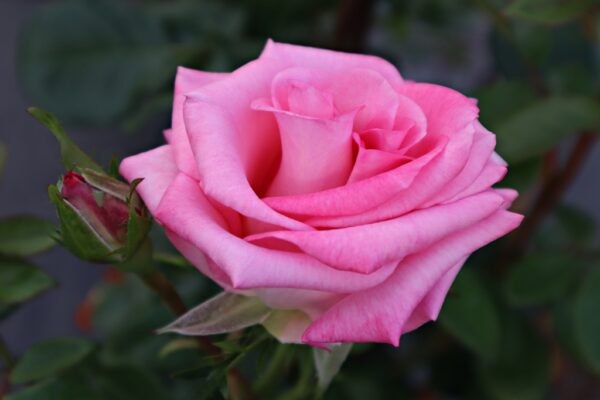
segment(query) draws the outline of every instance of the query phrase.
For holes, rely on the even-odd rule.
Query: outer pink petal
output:
[[[138,178],[145,179],[137,186],[137,190],[152,214],[154,214],[166,190],[177,174],[177,169],[173,155],[173,150],[171,145],[165,145],[155,149],[126,158],[121,163],[119,169],[120,174],[130,182]]]
[[[518,197],[518,193],[516,190],[508,188],[497,188],[499,189],[495,189],[496,193],[497,193],[503,197],[505,201],[504,208],[506,209],[510,208],[511,205],[514,200]]]
[[[397,218],[367,225],[348,228],[319,231],[277,231],[248,236],[246,240],[253,243],[268,246],[274,242],[285,241],[298,247],[304,252],[338,269],[368,274],[386,264],[396,260],[398,261],[429,246],[454,232],[467,228],[494,213],[502,206],[504,198],[490,190],[475,196],[472,196],[455,203],[416,211]]]
[[[466,258],[460,261],[446,272],[423,299],[415,309],[403,328],[402,333],[406,333],[418,328],[425,323],[431,321],[436,320],[441,310],[442,305],[451,286],[466,260]]]
[[[207,258],[196,246],[189,241],[183,238],[174,232],[167,228],[166,231],[167,236],[171,242],[184,257],[189,261],[202,273],[228,291],[233,291],[232,285],[228,275],[221,269]]]
[[[428,207],[432,205],[439,204],[451,199],[475,181],[484,169],[493,152],[496,142],[495,135],[485,129],[478,121],[475,125],[475,130],[474,141],[470,151],[470,155],[461,172],[445,186],[442,190],[426,203],[422,207]]]
[[[202,87],[203,86],[221,79],[228,75],[225,73],[205,72],[179,67],[177,71],[175,82],[174,96],[172,118],[172,128],[171,132],[168,136],[169,143],[173,146],[175,159],[179,170],[188,174],[196,178],[198,177],[197,169],[185,129],[183,117],[183,106],[186,94]]]
[[[446,273],[472,252],[519,226],[522,216],[502,210],[478,224],[463,231],[454,234],[418,254],[406,258],[398,267],[394,274],[382,284],[367,290],[352,294],[335,305],[309,327],[303,336],[303,342],[310,343],[366,342],[385,342],[398,346],[399,338],[415,309]]]
[[[452,202],[472,195],[488,189],[495,184],[503,179],[507,172],[507,167],[499,165],[496,163],[490,160],[486,165],[477,178],[468,186],[451,198],[445,201],[448,202]]]
[[[425,83],[411,83],[402,86],[399,90],[400,93],[410,98],[421,108],[427,119],[427,126],[428,136],[436,136],[443,135],[452,138],[452,136],[474,122],[478,114],[478,109],[469,98],[454,90],[442,86]],[[462,156],[466,159],[467,154]]]
[[[186,129],[198,169],[204,192],[220,203],[248,217],[282,227],[300,230],[312,228],[300,222],[280,214],[270,208],[258,198],[256,191],[265,185],[271,177],[267,172],[275,169],[279,151],[279,138],[274,118],[271,114],[253,110],[250,105],[254,99],[267,96],[270,89],[270,82],[275,73],[280,70],[280,66],[266,61],[254,61],[235,71],[225,79],[206,86],[188,96],[184,106],[184,114]]]
[[[346,53],[322,49],[279,43],[273,41],[269,39],[264,48],[260,58],[271,58],[281,60],[285,62],[290,66],[324,69],[334,72],[354,68],[360,68],[371,69],[383,75],[394,88],[402,84],[403,82],[402,78],[397,70],[393,65],[381,58],[367,55]]]
[[[391,263],[368,275],[336,270],[305,254],[266,249],[249,243],[230,233],[227,228],[227,222],[210,204],[197,182],[184,174],[179,174],[169,188],[162,200],[155,216],[160,223],[167,229],[200,251],[225,274],[233,289],[270,288],[298,288],[341,293],[348,293],[368,288],[383,282],[394,270],[397,263]],[[192,262],[197,261],[191,257]]]

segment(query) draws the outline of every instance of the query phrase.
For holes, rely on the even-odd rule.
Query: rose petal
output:
[[[260,56],[261,59],[267,58],[276,59],[286,62],[289,66],[322,69],[334,72],[354,68],[362,68],[376,71],[380,74],[395,88],[404,82],[398,71],[393,65],[381,58],[373,56],[358,54],[345,53],[322,49],[279,43],[273,41],[269,39],[266,44]]]
[[[431,321],[436,320],[441,310],[444,301],[448,292],[466,260],[466,257],[446,272],[421,301],[415,309],[404,326],[401,334],[409,332],[416,329],[425,323]]]
[[[449,234],[466,228],[489,216],[500,208],[504,201],[503,197],[490,190],[451,204],[416,211],[397,218],[367,225],[348,228],[319,231],[278,231],[259,234],[246,237],[247,241],[272,248],[273,242],[283,241],[295,245],[303,252],[312,256],[326,264],[345,271],[352,271],[367,274],[394,260],[400,260],[433,244]]]
[[[471,148],[469,157],[461,172],[453,179],[439,192],[431,199],[422,206],[427,207],[445,202],[453,198],[474,182],[482,173],[487,163],[493,152],[496,142],[496,137],[482,126],[478,121],[475,125],[475,132],[473,144]],[[491,184],[486,187],[491,187]]]
[[[382,75],[372,70],[364,69],[352,69],[338,73],[331,77],[329,84],[329,89],[333,94],[336,109],[342,113],[346,113],[358,110],[354,123],[354,131],[359,132],[372,128],[392,129],[399,103],[398,94]]]
[[[200,88],[205,85],[219,80],[225,78],[228,74],[222,73],[199,71],[182,67],[178,67],[175,82],[173,106],[172,119],[172,128],[171,132],[168,136],[168,141],[173,147],[175,160],[180,171],[184,172],[193,177],[198,178],[197,168],[185,129],[183,117],[183,106],[185,99],[185,94]]]
[[[499,189],[495,189],[496,193],[497,193],[503,197],[505,201],[504,208],[506,209],[510,208],[511,205],[514,200],[518,197],[518,193],[516,190],[508,188],[497,188]]]
[[[155,149],[126,158],[121,163],[119,169],[120,174],[130,182],[138,178],[143,178],[143,180],[137,187],[137,191],[144,201],[151,213],[155,212],[166,190],[177,174],[177,169],[173,155],[173,147],[169,145],[164,145]]]
[[[197,182],[181,172],[168,189],[160,204],[155,217],[163,226],[200,251],[227,275],[232,287],[236,289],[267,288],[298,288],[341,293],[348,293],[368,288],[383,282],[394,270],[397,263],[391,263],[368,275],[336,270],[305,254],[295,253],[266,249],[249,243],[227,231],[227,221],[211,205],[200,188]],[[195,264],[203,261],[190,256],[190,261]]]
[[[474,226],[454,234],[420,253],[407,257],[398,267],[392,276],[382,284],[367,290],[352,294],[343,299],[326,312],[307,329],[303,336],[304,343],[375,342],[390,343],[398,347],[400,336],[414,311],[421,301],[450,269],[475,250],[516,228],[522,220],[522,216],[502,210]]]
[[[280,214],[270,208],[259,199],[256,192],[273,178],[264,172],[273,170],[279,154],[279,143],[277,127],[271,114],[252,110],[250,104],[254,99],[267,96],[271,80],[280,67],[272,62],[258,60],[250,63],[230,74],[228,78],[208,85],[188,95],[184,108],[184,116],[187,133],[195,157],[199,175],[205,193],[220,203],[248,217],[290,229],[302,230],[311,228],[298,221]]]
[[[313,216],[346,214],[364,212],[369,209],[388,200],[398,193],[409,190],[418,174],[428,165],[435,163],[436,157],[440,157],[446,145],[446,140],[439,140],[428,153],[421,157],[404,164],[399,167],[381,174],[340,187],[313,193],[291,196],[268,197],[263,199],[265,203],[280,212],[287,214]],[[325,221],[324,227],[329,219],[309,218],[308,223],[314,226],[320,226],[321,221]]]
[[[167,228],[165,231],[170,241],[180,253],[198,269],[204,275],[218,284],[226,290],[230,291],[234,291],[231,281],[228,275],[205,256],[194,244],[178,235],[178,234]]]
[[[347,226],[371,222],[400,215],[417,207],[437,193],[463,169],[469,157],[474,133],[473,123],[477,115],[477,109],[469,99],[456,91],[436,85],[411,83],[404,85],[399,89],[400,93],[410,98],[420,107],[427,119],[428,140],[420,142],[411,148],[408,156],[421,156],[414,161],[389,172],[339,188],[321,192],[295,196],[270,197],[265,200],[271,207],[281,212],[296,215],[315,216],[306,221],[314,226],[333,227]],[[436,157],[433,162],[422,163],[431,152],[427,147],[435,140],[449,140],[440,158]],[[417,179],[414,175],[408,179],[395,175],[402,169],[417,166],[412,172],[419,173],[423,167],[423,173]]]
[[[359,144],[356,159],[349,178],[348,179],[348,184],[363,180],[391,170],[411,161],[411,160],[404,156],[393,152],[365,148],[365,147]]]
[[[452,202],[467,197],[485,190],[503,179],[507,172],[507,167],[501,166],[490,160],[488,162],[477,178],[468,186],[451,198],[444,202]]]
[[[353,159],[351,138],[352,132],[352,126],[355,113],[344,114],[333,119],[320,119],[307,117],[276,109],[260,101],[252,103],[255,109],[273,113],[278,121],[281,140],[281,164],[266,194],[271,196],[282,195],[291,195],[314,192],[340,186],[346,182],[351,169]]]

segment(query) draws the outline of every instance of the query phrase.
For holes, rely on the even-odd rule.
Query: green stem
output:
[[[291,356],[293,354],[288,346],[278,344],[276,350],[264,372],[260,375],[255,384],[256,391],[264,395],[270,394],[266,391],[272,390],[274,385],[273,384],[276,379],[281,378],[289,367],[291,360],[290,354]]]
[[[183,315],[188,310],[185,304],[176,289],[165,276],[156,269],[151,272],[146,274],[139,274],[138,276],[150,289],[154,291],[170,310],[177,316]],[[228,372],[228,384],[232,393],[235,393],[235,399],[248,400],[254,399],[250,386],[246,381],[243,375],[236,368],[231,368]],[[213,344],[209,338],[201,336],[195,336],[194,338],[202,349],[212,356],[219,357],[223,356],[221,350]]]
[[[312,359],[310,355],[305,355],[304,357],[300,357],[299,374],[296,385],[282,395],[278,400],[300,400],[310,398],[309,396],[314,393],[314,370],[312,367]],[[317,394],[316,398],[321,398],[321,395]]]

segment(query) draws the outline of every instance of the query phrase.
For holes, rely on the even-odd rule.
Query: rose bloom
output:
[[[259,58],[230,73],[212,73],[180,68],[176,76],[172,129],[165,132],[168,144],[124,160],[119,171],[129,180],[145,178],[137,188],[157,221],[164,227],[170,240],[200,271],[227,290],[259,298],[270,308],[303,312],[281,313],[275,332],[280,340],[318,345],[343,342],[384,342],[398,345],[400,336],[437,317],[447,292],[470,253],[516,228],[523,217],[506,210],[517,195],[514,190],[490,188],[506,174],[506,164],[494,151],[496,137],[479,123],[476,102],[453,90],[437,85],[405,81],[393,66],[381,58],[268,42]]]

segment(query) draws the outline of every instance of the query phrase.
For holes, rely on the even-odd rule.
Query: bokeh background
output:
[[[513,166],[507,179],[523,193],[517,207],[528,216],[542,208],[534,231],[517,237],[523,250],[505,257],[509,265],[490,267],[492,257],[484,254],[471,263],[484,284],[473,290],[473,302],[488,302],[527,321],[536,340],[546,344],[547,357],[528,364],[528,347],[522,348],[520,378],[515,378],[510,364],[498,366],[495,353],[511,352],[500,344],[506,335],[499,333],[485,338],[488,318],[506,322],[505,317],[488,315],[471,304],[453,304],[447,319],[433,329],[430,325],[406,337],[398,350],[382,346],[363,349],[354,356],[330,394],[331,398],[436,398],[586,399],[600,399],[600,304],[585,306],[589,316],[598,311],[590,331],[598,333],[597,343],[585,343],[573,352],[556,336],[571,323],[558,317],[558,309],[583,296],[577,292],[597,275],[600,244],[593,222],[600,219],[600,144],[591,137],[582,141],[581,134],[598,132],[600,85],[600,7],[597,1],[523,0],[409,0],[174,0],[170,1],[80,0],[0,0],[0,143],[6,151],[6,161],[0,177],[0,218],[16,214],[33,214],[55,222],[56,216],[46,194],[47,185],[55,182],[63,172],[55,139],[24,111],[30,104],[42,107],[59,116],[76,142],[102,163],[161,144],[162,130],[168,126],[172,86],[176,65],[227,72],[257,56],[266,39],[381,55],[395,64],[406,79],[444,84],[479,99],[483,122],[498,135],[499,148]],[[81,306],[94,286],[113,279],[105,266],[86,264],[57,247],[32,259],[60,284],[23,305],[0,323],[0,334],[18,355],[35,343],[58,336],[105,336],[81,325]],[[583,149],[576,156],[581,165],[561,185],[559,196],[546,192],[552,204],[540,204],[539,197],[552,179],[558,179],[577,145]],[[573,282],[555,292],[535,295],[559,281]],[[496,369],[481,380],[478,372],[484,362]],[[454,293],[456,303],[472,301],[459,291]],[[464,321],[453,322],[451,313],[470,314]],[[549,260],[558,258],[567,266],[548,267]],[[496,249],[496,258],[507,254],[507,246]],[[503,323],[491,324],[492,328],[504,333]],[[525,272],[514,278],[514,264]],[[549,369],[541,378],[536,370]],[[504,350],[487,352],[494,345]],[[463,282],[463,293],[471,286]]]

